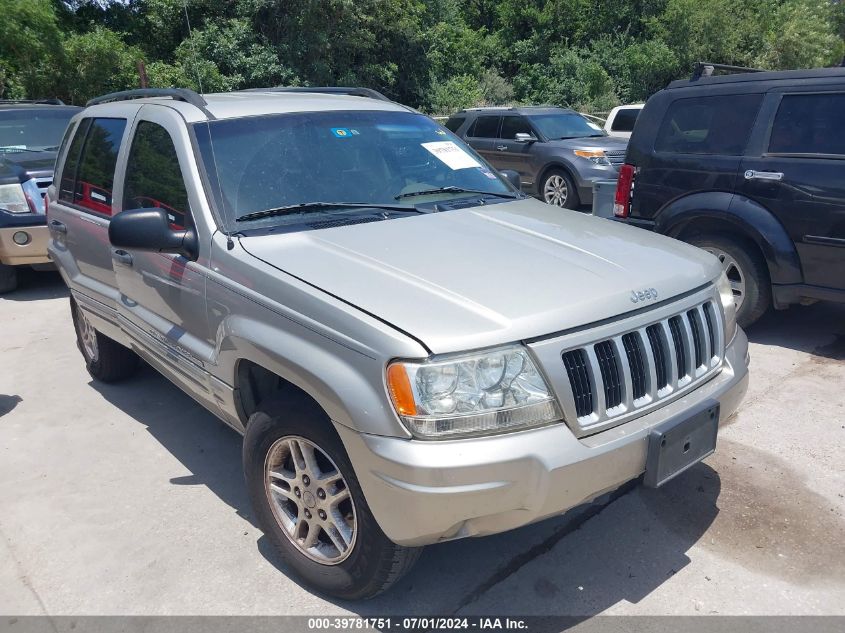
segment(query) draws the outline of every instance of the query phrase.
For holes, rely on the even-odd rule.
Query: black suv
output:
[[[684,240],[708,250],[721,260],[735,292],[740,325],[747,326],[759,318],[771,305],[778,309],[819,299],[845,301],[845,67],[768,73],[700,64],[690,80],[675,81],[649,99],[636,124],[618,180],[614,210],[617,219]],[[737,74],[713,76],[712,68],[744,71]]]

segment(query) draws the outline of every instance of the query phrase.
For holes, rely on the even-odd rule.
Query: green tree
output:
[[[55,12],[49,0],[0,0],[0,67],[0,97],[8,98],[35,97],[54,97],[54,78],[62,59],[61,34]]]
[[[72,103],[82,103],[94,96],[115,91],[138,87],[139,81],[137,70],[137,62],[143,58],[143,52],[136,47],[127,45],[120,35],[102,27],[95,27],[93,31],[69,36],[64,43],[64,58],[62,68],[60,87],[60,94]]]
[[[769,27],[763,36],[762,49],[754,62],[761,67],[781,69],[798,68],[806,68],[835,65],[841,61],[845,50],[841,32],[837,32],[835,18],[841,7],[817,0],[795,0],[785,3],[776,8]]]

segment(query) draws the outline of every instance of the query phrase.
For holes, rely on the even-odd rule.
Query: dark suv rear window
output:
[[[740,155],[744,152],[762,100],[761,94],[731,95],[679,99],[670,105],[659,130],[655,144],[655,150],[660,152],[703,154]]]
[[[813,94],[811,95],[787,95],[783,97],[775,118],[769,144],[769,153],[794,154],[845,155],[845,94]]]

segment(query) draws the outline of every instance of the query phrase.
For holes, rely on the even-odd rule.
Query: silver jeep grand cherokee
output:
[[[243,436],[244,472],[258,522],[292,569],[314,588],[346,599],[367,598],[385,589],[409,569],[424,544],[506,531],[562,512],[642,475],[646,485],[659,485],[714,451],[718,421],[735,411],[747,387],[747,338],[735,324],[734,297],[715,257],[668,238],[550,206],[526,197],[454,135],[425,116],[364,89],[312,88],[205,95],[176,89],[131,91],[98,98],[72,120],[58,158],[56,179],[48,194],[49,250],[71,291],[71,307],[80,349],[92,377],[109,382],[129,377],[141,357]]]

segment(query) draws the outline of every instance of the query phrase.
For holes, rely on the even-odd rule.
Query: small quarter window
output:
[[[77,173],[81,151],[90,125],[92,120],[89,117],[80,122],[69,148],[63,167],[59,190],[59,200],[70,203],[74,203],[75,186]]]
[[[167,213],[172,227],[176,229],[185,228],[188,205],[188,197],[174,144],[169,133],[160,125],[147,121],[141,121],[138,125],[130,149],[126,173],[123,205],[123,209],[150,208],[163,208]]]
[[[758,112],[762,99],[762,94],[748,94],[680,99],[671,104],[660,127],[655,144],[656,151],[663,152],[738,156],[743,154]]]

